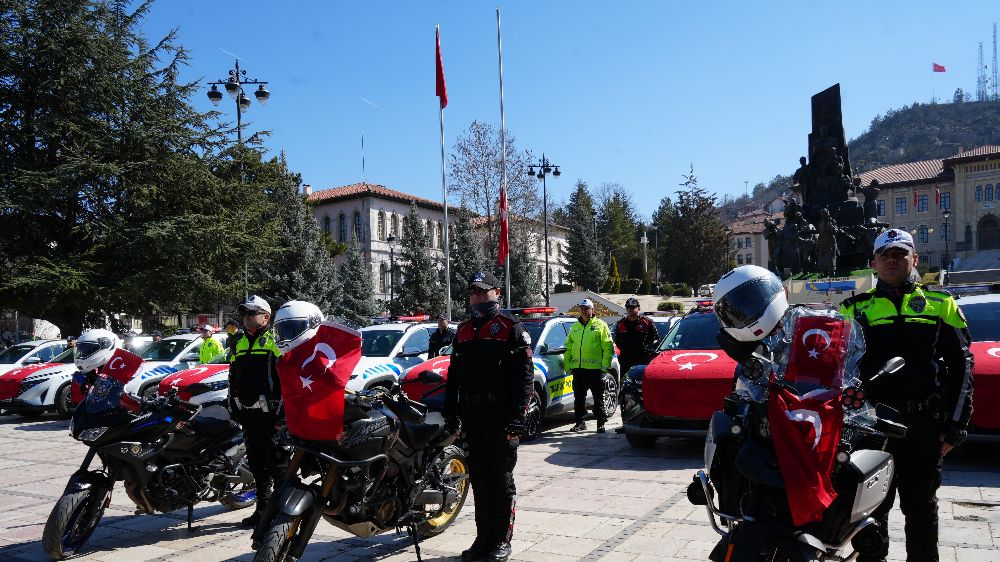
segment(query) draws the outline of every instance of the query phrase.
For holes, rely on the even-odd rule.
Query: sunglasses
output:
[[[253,317],[258,316],[264,314],[262,311],[247,311],[243,312],[242,317],[246,318],[247,317]]]
[[[484,289],[477,287],[472,287],[470,292],[474,295],[483,295],[488,293],[494,289]]]

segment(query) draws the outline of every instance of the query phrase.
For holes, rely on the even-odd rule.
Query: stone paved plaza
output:
[[[660,441],[655,449],[632,449],[620,434],[568,433],[569,423],[550,424],[542,439],[521,447],[517,469],[518,508],[513,550],[515,560],[549,562],[580,560],[629,561],[704,560],[717,537],[707,523],[703,509],[689,505],[684,489],[700,465],[701,443],[692,440]],[[0,418],[0,561],[46,560],[40,541],[45,521],[68,478],[83,458],[86,448],[68,436],[67,422],[48,416],[32,420],[8,415]],[[248,532],[236,526],[248,511],[229,512],[216,503],[196,507],[196,533],[185,530],[185,512],[137,516],[120,485],[113,495],[112,504],[90,542],[88,551],[74,560],[129,562],[149,560],[252,560]],[[997,470],[998,446],[970,445],[950,457],[941,494],[941,555],[947,561],[1000,561],[1000,474]],[[302,560],[416,560],[415,552],[405,536],[388,534],[365,540],[353,538],[321,521]],[[458,553],[470,545],[474,536],[472,494],[458,521],[444,534],[421,543],[424,560],[458,560]],[[901,514],[893,512],[891,558],[903,560]]]

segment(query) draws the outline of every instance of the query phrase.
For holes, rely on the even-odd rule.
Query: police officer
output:
[[[614,353],[614,348],[609,328],[604,321],[594,316],[594,306],[592,300],[584,299],[577,304],[580,311],[578,322],[573,322],[565,343],[564,368],[573,375],[573,388],[576,423],[570,431],[585,431],[586,401],[588,389],[592,394],[594,402],[594,414],[597,421],[597,433],[604,433],[607,416],[604,405],[604,394],[605,386],[602,374],[609,371]]]
[[[449,327],[447,316],[443,312],[437,316],[437,328],[430,336],[428,358],[433,358],[438,356],[441,348],[448,346],[452,344],[455,336],[455,331]]]
[[[634,297],[627,299],[625,305],[627,314],[615,324],[614,333],[614,342],[618,348],[621,373],[626,375],[632,366],[648,363],[650,356],[654,353],[659,342],[658,333],[654,324],[648,317],[640,315],[640,306],[638,300]]]
[[[459,417],[466,432],[470,479],[476,499],[475,513],[477,536],[471,547],[462,553],[462,560],[508,560],[515,515],[515,487],[513,475],[520,435],[524,432],[525,417],[533,382],[532,354],[529,335],[519,322],[500,312],[498,281],[490,272],[478,272],[469,279],[469,286],[473,317],[458,326],[448,373],[444,414],[453,430],[457,427]]]
[[[233,320],[229,320],[225,323],[224,328],[228,336],[226,344],[227,357],[231,361],[235,353],[236,343],[244,336],[237,322]]]
[[[907,560],[937,560],[938,521],[936,492],[941,483],[943,460],[946,454],[965,439],[972,410],[973,384],[969,336],[964,316],[949,293],[931,290],[917,282],[919,278],[915,270],[918,260],[912,237],[904,230],[890,229],[876,238],[872,266],[878,277],[876,288],[844,300],[840,313],[856,320],[864,332],[866,351],[859,366],[864,373],[874,373],[890,358],[901,355],[907,363],[896,373],[876,380],[866,387],[870,398],[897,410],[908,431],[904,438],[890,440],[887,450],[894,455],[895,475],[887,498],[874,514],[879,524],[874,533],[862,534],[855,538],[854,545],[862,561],[884,560],[889,550],[888,515],[898,492],[905,523]]]
[[[270,497],[273,479],[279,471],[271,450],[280,407],[281,390],[274,362],[280,354],[273,333],[268,327],[272,311],[265,299],[252,294],[237,309],[243,320],[245,331],[237,342],[229,373],[229,388],[230,407],[234,417],[243,427],[249,467],[255,479],[257,500],[254,513],[240,522],[245,527],[255,527]]]
[[[199,359],[202,364],[211,362],[217,356],[223,352],[223,347],[221,343],[212,337],[214,332],[212,326],[206,323],[200,329],[202,333],[203,341],[199,348]]]

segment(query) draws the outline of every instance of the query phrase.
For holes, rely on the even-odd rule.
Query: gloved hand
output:
[[[445,418],[446,425],[446,429],[449,433],[454,434],[458,434],[461,430],[461,423],[460,419],[456,416],[449,416]]]
[[[524,437],[527,432],[527,425],[525,417],[522,415],[514,417],[507,426],[505,430],[506,434],[510,436]]]

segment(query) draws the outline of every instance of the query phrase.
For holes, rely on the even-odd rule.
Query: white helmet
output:
[[[769,335],[778,324],[788,308],[787,298],[780,280],[770,270],[754,265],[744,265],[736,268],[725,274],[717,283],[713,291],[714,309],[724,330],[736,340],[746,342],[758,341]]]
[[[81,372],[87,373],[104,365],[110,360],[116,349],[121,346],[121,341],[117,335],[107,329],[91,329],[85,331],[79,336],[74,353],[74,362]]]
[[[322,311],[314,304],[304,301],[293,300],[282,305],[277,311],[274,317],[274,332],[278,348],[282,353],[286,353],[314,336],[324,318]]]

